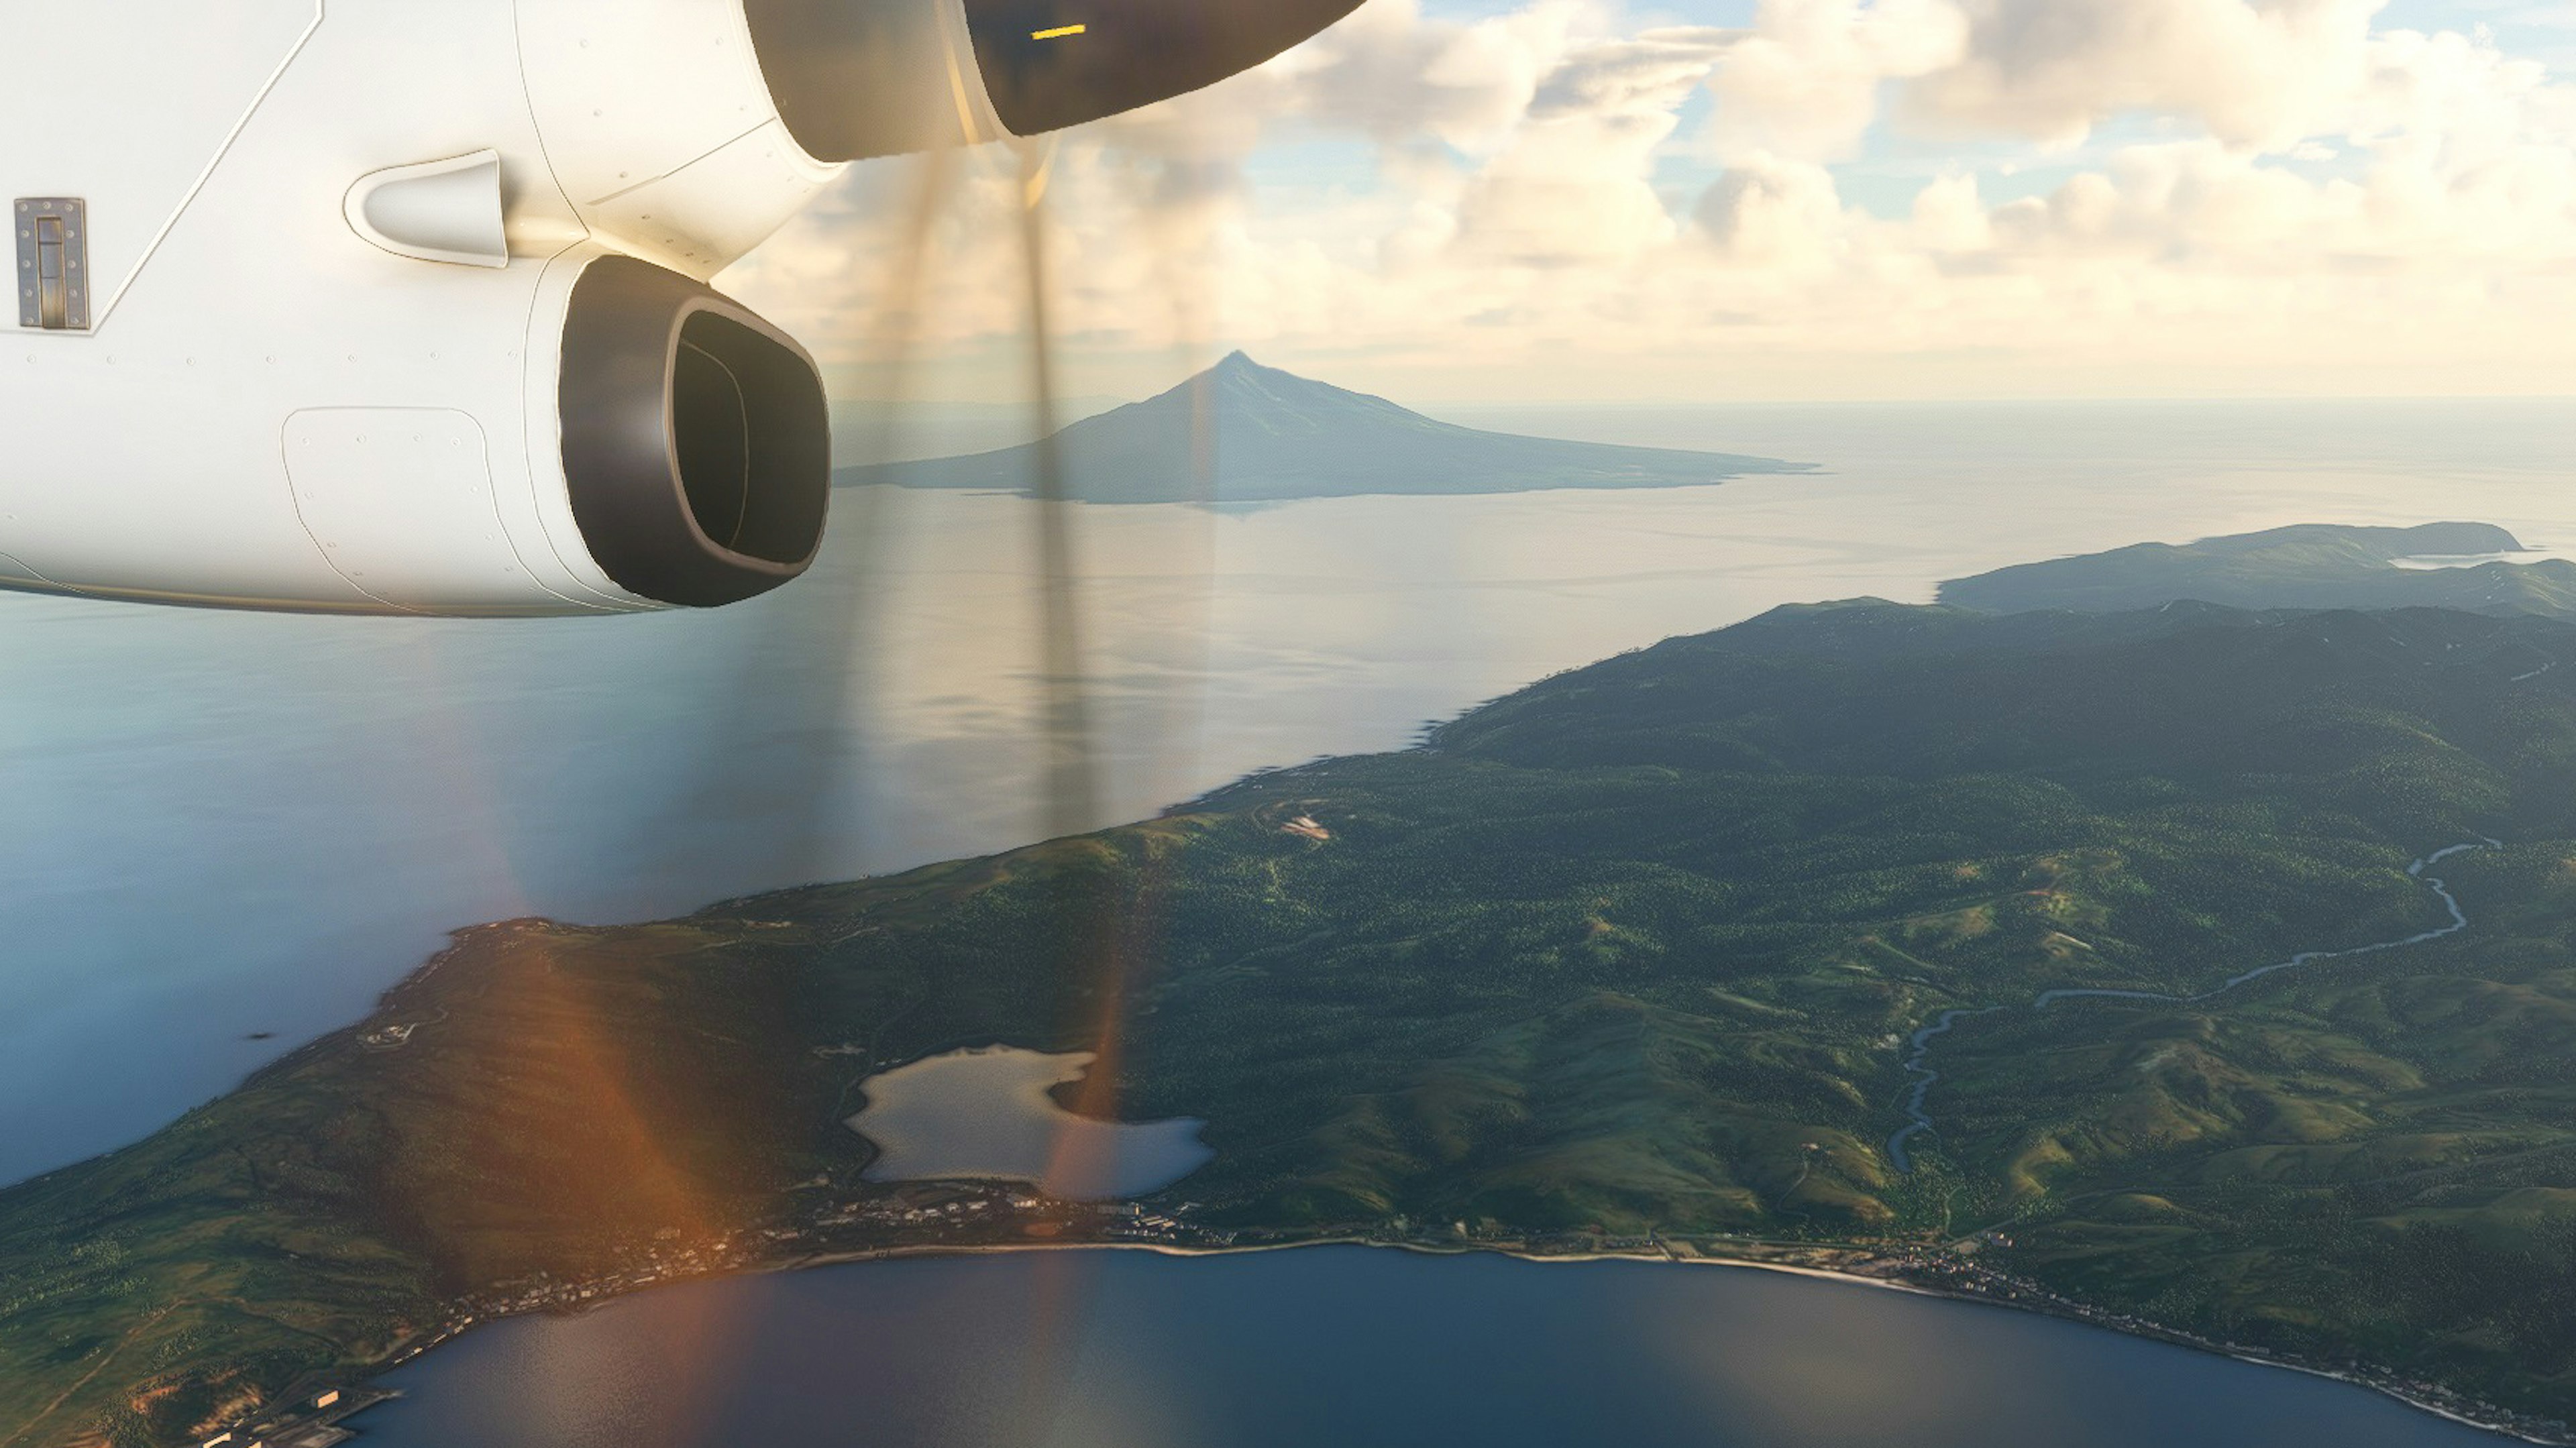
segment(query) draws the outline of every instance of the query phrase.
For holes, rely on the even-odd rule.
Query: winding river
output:
[[[2427,868],[2455,855],[2481,849],[2502,847],[2498,840],[2482,836],[2476,840],[2450,846],[2413,861],[2407,870],[2444,903],[2452,923],[2405,937],[2334,950],[2312,950],[2232,976],[2214,988],[2194,995],[2105,988],[2061,988],[2040,992],[2026,1008],[2041,1011],[2061,1001],[2086,998],[2193,1004],[2214,1000],[2258,979],[2323,960],[2340,959],[2417,945],[2457,933],[2470,924],[2464,910],[2441,879],[2424,874]],[[1907,1144],[1917,1134],[1938,1133],[1926,1106],[1929,1091],[1942,1077],[1928,1062],[1935,1042],[1961,1021],[2013,1009],[2008,1005],[1948,1010],[1910,1037],[1910,1051],[1903,1069],[1911,1078],[1903,1107],[1910,1121],[1889,1138],[1885,1149],[1899,1172],[1911,1173],[1913,1166]]]

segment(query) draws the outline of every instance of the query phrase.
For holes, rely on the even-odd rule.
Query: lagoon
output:
[[[1214,1156],[1198,1136],[1204,1123],[1193,1119],[1135,1123],[1102,1120],[1068,1111],[1055,1091],[1082,1083],[1095,1058],[1089,1051],[1054,1054],[995,1046],[960,1049],[909,1063],[867,1078],[861,1085],[867,1105],[845,1123],[880,1149],[863,1175],[877,1181],[981,1179],[1025,1182],[1055,1198],[1075,1201],[1121,1199],[1148,1194],[1183,1178]]]

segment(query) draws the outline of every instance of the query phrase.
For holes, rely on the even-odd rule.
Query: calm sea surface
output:
[[[475,1331],[388,1378],[410,1396],[354,1420],[368,1448],[693,1448],[703,1445],[899,1445],[904,1448],[1840,1448],[2490,1448],[2503,1441],[2351,1386],[1990,1307],[1745,1270],[1624,1263],[1546,1264],[1336,1248],[1193,1260],[1096,1251],[885,1262],[650,1292],[584,1317],[519,1319]]]

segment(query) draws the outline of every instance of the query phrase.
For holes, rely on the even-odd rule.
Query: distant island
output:
[[[1359,495],[1466,495],[1557,489],[1633,489],[1708,485],[1745,475],[1808,472],[1807,466],[1758,457],[1524,437],[1445,424],[1389,402],[1261,365],[1239,351],[1165,393],[1070,424],[1056,433],[1068,496],[1084,502],[1256,504]],[[964,456],[841,468],[834,475],[838,485],[890,484],[912,488],[1025,492],[1033,488],[1039,443]]]
[[[655,1281],[910,1251],[1137,1240],[1181,1251],[1355,1240],[1431,1248],[1765,1261],[1874,1276],[2332,1372],[2557,1442],[2576,1413],[2576,660],[2576,623],[2454,610],[1982,612],[1861,600],[1793,608],[1572,671],[1467,713],[1412,750],[1264,773],[1142,823],[894,876],[727,901],[685,918],[619,927],[516,921],[470,928],[357,1024],[299,1049],[141,1143],[0,1192],[0,1445],[184,1444],[281,1420],[493,1314],[577,1308]],[[1097,1055],[1073,1109],[1126,1120],[1200,1119],[1211,1160],[1137,1207],[1053,1200],[1026,1186],[872,1181],[875,1148],[848,1125],[860,1081],[965,1044]]]
[[[2103,612],[2148,608],[2183,599],[2250,608],[2364,608],[2439,607],[2491,614],[2524,613],[2576,618],[2576,562],[2552,558],[2526,563],[2496,559],[2471,566],[2406,568],[2397,559],[2464,559],[2528,551],[2514,535],[2501,527],[2471,522],[2442,522],[2410,527],[2298,525],[2173,545],[2152,542],[2100,553],[2013,566],[1940,585],[1941,602],[1998,613],[2053,608]]]

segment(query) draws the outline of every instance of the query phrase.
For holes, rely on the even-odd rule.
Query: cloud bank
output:
[[[2381,24],[2382,0],[1766,0],[1743,29],[1632,25],[1615,10],[1544,0],[1470,20],[1426,17],[1411,0],[1375,0],[1331,33],[1234,82],[1063,138],[1048,173],[1050,272],[1065,351],[1098,367],[1229,346],[1422,395],[1673,397],[2576,390],[2576,90],[2479,29],[2425,33]],[[1024,325],[1013,157],[989,150],[955,158],[925,211],[918,162],[868,165],[725,280],[835,361],[1003,354]]]

